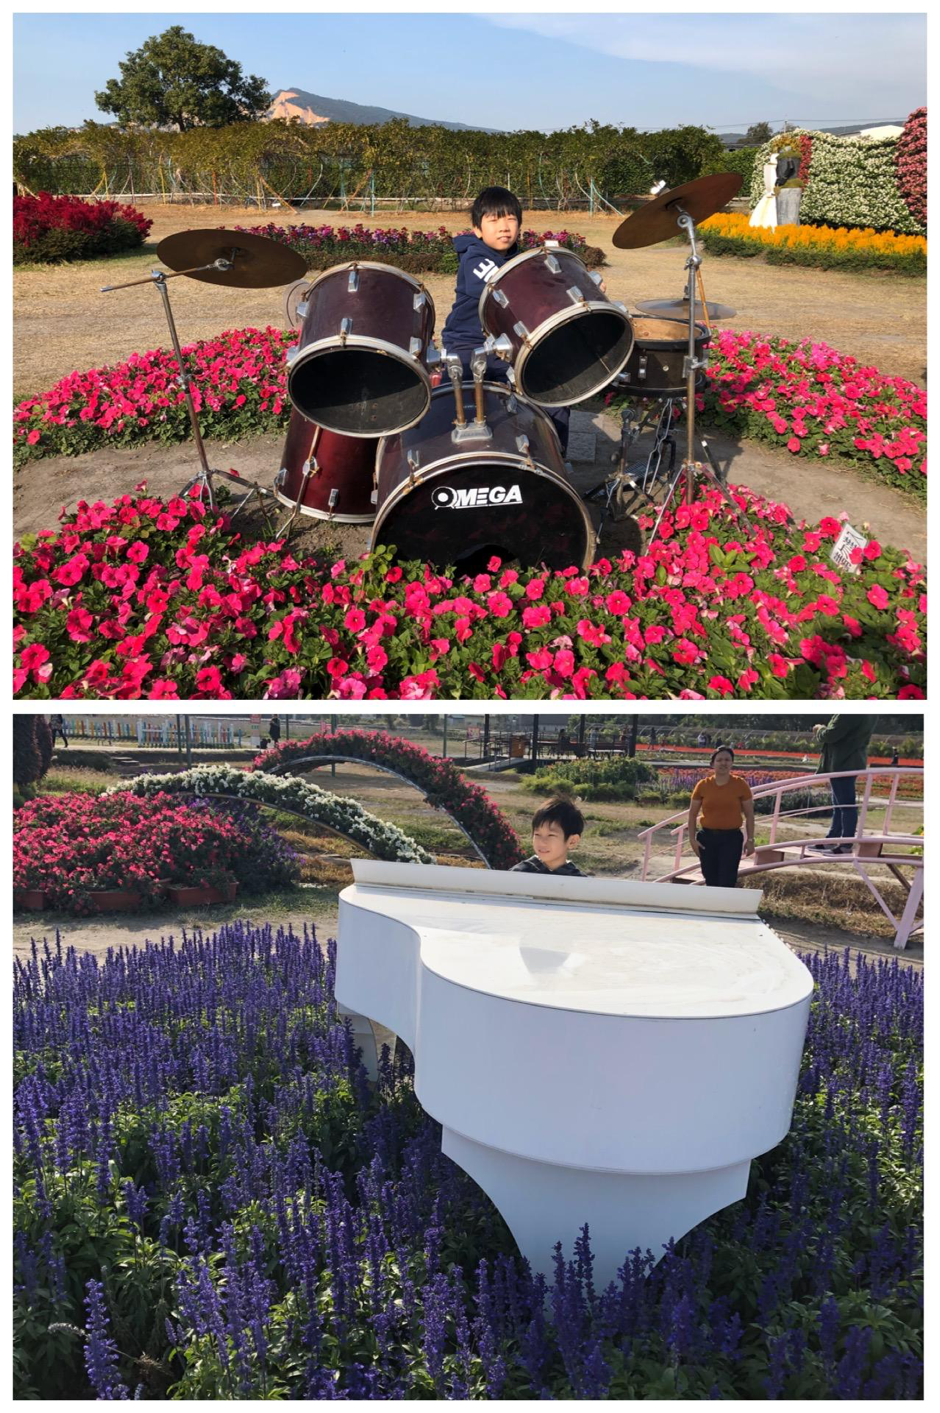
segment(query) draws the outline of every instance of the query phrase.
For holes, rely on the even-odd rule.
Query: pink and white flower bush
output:
[[[820,343],[807,340],[798,343],[748,332],[720,331],[711,346],[708,387],[698,403],[708,422],[779,443],[792,453],[815,457],[837,456],[887,477],[893,484],[916,487],[926,474],[926,392],[908,381],[883,374]],[[157,349],[111,367],[69,374],[47,393],[23,400],[14,410],[14,451],[17,462],[40,456],[88,452],[103,446],[138,444],[153,440],[176,442],[190,438],[191,431],[174,355]],[[184,348],[203,435],[233,438],[285,429],[291,408],[286,392],[285,354],[299,334],[270,328],[231,331]]]
[[[459,580],[416,563],[394,564],[390,550],[351,563],[298,559],[283,541],[245,545],[223,512],[209,512],[198,499],[161,501],[139,492],[110,504],[81,502],[58,530],[27,538],[15,551],[14,693],[24,697],[137,699],[334,697],[343,699],[540,698],[868,697],[905,699],[924,696],[926,599],[923,569],[904,554],[873,541],[856,556],[858,573],[841,573],[828,559],[841,522],[828,516],[817,525],[795,524],[787,508],[736,488],[735,499],[752,520],[750,533],[713,490],[664,519],[663,535],[640,552],[597,561],[588,572],[509,569],[493,558],[486,572]]]

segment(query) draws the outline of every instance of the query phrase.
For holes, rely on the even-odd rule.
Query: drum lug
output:
[[[406,458],[408,466],[411,468],[412,476],[418,471],[420,464],[420,450],[412,448],[408,450]]]
[[[328,510],[332,513],[335,508],[339,498],[339,490],[335,487],[330,490],[328,501]]]
[[[345,343],[346,339],[352,331],[353,323],[351,318],[346,317],[341,320],[339,337],[341,345]]]
[[[275,477],[274,485],[276,490],[282,489],[288,473],[287,467],[281,467]]]
[[[529,331],[527,327],[523,322],[519,321],[513,327],[513,331],[526,347],[530,347],[529,335]]]
[[[537,471],[531,453],[529,439],[524,433],[516,438],[516,446],[518,451],[525,459],[527,467],[533,471]]]
[[[557,274],[561,272],[561,265],[555,256],[550,253],[546,253],[545,260],[545,264],[552,274]]]
[[[505,361],[511,361],[513,354],[513,345],[507,334],[500,334],[498,338],[488,335],[484,342],[485,351]]]
[[[414,295],[413,306],[415,312],[422,311],[427,302],[427,293],[423,289]]]
[[[612,301],[615,307],[622,311],[625,314],[627,314],[627,307],[625,303],[621,301]]]
[[[432,344],[426,349],[425,360],[426,364],[430,367],[435,366],[442,361],[444,354]]]
[[[295,346],[288,350],[285,356],[285,361],[288,368],[293,363],[298,356],[300,352],[299,346]]]
[[[573,304],[587,304],[586,298],[582,291],[577,287],[571,287],[565,292]]]
[[[298,303],[295,312],[297,318],[304,319],[308,312],[309,306],[308,302],[304,300]]]
[[[416,337],[411,337],[409,344],[409,351],[410,355],[416,358],[420,356],[423,346],[422,340]]]
[[[376,487],[373,487],[370,498],[372,504],[377,506],[378,500],[378,492]]]
[[[645,380],[647,375],[647,370],[648,358],[645,353],[640,355],[638,363],[638,372],[637,374],[638,380]]]
[[[507,307],[509,302],[507,297],[501,289],[494,289],[492,292],[492,297],[496,303],[502,307]]]
[[[602,275],[599,272],[595,271],[590,273],[590,279],[599,287],[603,281]]]
[[[347,289],[349,293],[357,293],[359,286],[359,277],[358,270],[354,268],[349,273]]]
[[[511,392],[507,400],[506,407],[507,412],[511,415],[515,415],[517,413],[519,406],[518,400],[513,392]]]

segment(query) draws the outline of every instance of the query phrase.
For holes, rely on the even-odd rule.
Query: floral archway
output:
[[[320,732],[304,740],[284,742],[256,757],[251,767],[254,772],[273,773],[334,762],[360,762],[400,777],[420,791],[434,808],[444,811],[462,831],[489,868],[509,869],[525,856],[515,831],[482,787],[468,782],[453,761],[436,757],[422,747],[386,732],[351,729],[334,732]]]
[[[298,777],[280,778],[269,773],[247,771],[223,764],[208,764],[173,774],[150,774],[136,777],[114,788],[144,796],[165,792],[190,794],[199,797],[229,798],[251,802],[292,813],[354,841],[381,860],[415,863],[434,863],[434,857],[402,830],[377,818],[355,801],[336,795]]]

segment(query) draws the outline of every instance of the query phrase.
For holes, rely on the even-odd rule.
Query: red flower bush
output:
[[[896,157],[898,186],[905,203],[916,221],[926,227],[927,221],[927,108],[923,107],[911,113],[897,142]]]
[[[422,747],[385,732],[353,730],[322,732],[300,741],[290,740],[257,756],[252,764],[252,770],[267,771],[310,756],[346,755],[392,769],[415,784],[432,805],[447,812],[462,828],[483,853],[490,868],[509,869],[524,856],[514,830],[482,787],[469,783],[453,761],[436,757]]]
[[[58,531],[27,538],[14,552],[14,691],[24,697],[136,699],[332,697],[346,699],[524,698],[923,697],[925,602],[923,569],[900,552],[872,542],[851,574],[836,569],[827,556],[842,527],[838,519],[794,524],[787,508],[737,488],[734,497],[753,522],[749,533],[714,490],[665,516],[661,535],[640,553],[600,560],[587,572],[507,569],[495,558],[486,572],[458,580],[420,564],[394,564],[387,550],[350,564],[298,558],[280,540],[246,546],[224,512],[209,512],[200,501],[121,496],[111,505],[81,503]]]
[[[905,379],[885,375],[810,339],[794,343],[782,338],[767,339],[752,333],[723,329],[714,335],[707,372],[708,387],[697,403],[708,423],[786,447],[791,453],[821,457],[836,456],[877,471],[894,484],[925,492],[927,393]]]
[[[33,262],[54,262],[86,258],[132,248],[143,243],[153,223],[134,207],[109,200],[91,202],[70,196],[54,196],[41,191],[37,196],[15,196],[13,202],[13,239],[14,263]]]
[[[45,796],[26,803],[14,815],[14,888],[43,890],[48,905],[79,915],[94,911],[88,894],[100,890],[129,889],[152,901],[167,883],[183,886],[214,886],[235,882],[245,837],[235,820],[202,808],[193,808],[164,793],[145,799],[126,792],[96,797],[82,794]]]
[[[708,387],[698,404],[710,423],[769,440],[808,457],[839,456],[884,475],[895,484],[915,487],[925,474],[927,393],[906,380],[887,376],[823,345],[722,330],[711,345]],[[192,436],[174,354],[156,350],[111,367],[69,374],[46,393],[23,400],[14,409],[14,455],[17,465],[37,456],[86,453],[103,446],[140,444],[152,440],[179,442]],[[298,333],[270,328],[227,332],[184,348],[203,435],[235,439],[263,432],[285,431],[290,408],[286,392],[286,351],[297,341]]]

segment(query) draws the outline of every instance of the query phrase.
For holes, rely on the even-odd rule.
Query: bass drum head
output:
[[[581,401],[607,386],[623,367],[631,351],[634,337],[629,318],[613,307],[591,311],[574,318],[566,318],[545,334],[517,364],[516,374],[520,389],[525,397],[540,406],[565,406]]]
[[[527,566],[547,565],[551,569],[586,566],[593,556],[594,538],[589,516],[576,494],[559,476],[535,470],[524,462],[481,454],[471,459],[454,460],[416,480],[412,488],[390,497],[379,510],[370,547],[394,546],[398,560],[417,560],[438,566],[455,565],[459,572],[481,572],[492,555]]]

